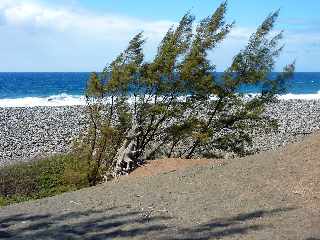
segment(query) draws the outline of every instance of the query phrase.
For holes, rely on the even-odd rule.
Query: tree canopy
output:
[[[278,45],[283,33],[273,34],[275,24],[280,11],[272,12],[250,38],[247,46],[234,57],[230,66],[221,75],[215,74],[215,65],[208,55],[228,36],[235,23],[226,23],[225,17],[228,3],[223,2],[213,14],[200,21],[194,30],[195,17],[189,13],[184,15],[178,25],[170,28],[159,45],[154,59],[149,62],[145,61],[143,47],[146,40],[142,32],[133,37],[128,46],[112,63],[106,66],[102,73],[92,73],[88,83],[86,92],[88,112],[91,124],[87,132],[80,140],[77,152],[87,161],[91,171],[89,178],[92,184],[96,184],[108,172],[112,177],[128,173],[148,159],[168,157],[192,158],[197,156],[206,157],[216,157],[227,152],[242,156],[247,154],[247,148],[252,142],[253,132],[269,129],[275,126],[275,122],[264,114],[266,105],[273,103],[277,95],[283,91],[283,82],[290,78],[294,68],[294,63],[284,67],[283,73],[273,76],[275,62],[283,47]],[[239,92],[239,87],[244,84],[262,84],[261,93],[249,98]]]

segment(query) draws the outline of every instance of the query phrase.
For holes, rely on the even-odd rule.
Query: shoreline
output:
[[[0,108],[0,167],[17,162],[23,162],[32,160],[40,157],[69,152],[73,138],[83,131],[87,123],[86,115],[84,114],[85,106],[46,106],[44,107],[30,107]],[[317,100],[282,100],[268,107],[267,114],[279,120],[279,128],[277,132],[273,132],[266,134],[259,134],[254,137],[253,146],[249,149],[255,152],[273,150],[293,142],[302,141],[305,136],[320,130],[320,99]]]
[[[84,107],[86,104],[85,95],[71,95],[63,93],[55,95],[47,96],[42,96],[44,97],[36,96],[32,97],[30,96],[26,97],[14,98],[0,98],[0,108],[23,108],[46,107]],[[289,93],[282,95],[278,95],[278,99],[282,101],[320,101],[320,91],[317,92],[301,94],[303,93]],[[259,93],[247,93],[243,95],[246,97],[256,96]],[[131,100],[129,96],[129,102],[133,101],[133,99]],[[109,102],[108,98],[105,102]]]

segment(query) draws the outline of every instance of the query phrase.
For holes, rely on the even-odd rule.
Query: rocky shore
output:
[[[46,155],[67,152],[70,148],[72,141],[79,133],[85,129],[87,122],[84,112],[84,107],[74,106],[65,106],[63,107],[44,107],[22,108],[0,108],[0,166],[19,161],[26,161]],[[279,130],[275,132],[255,136],[253,150],[268,150],[283,146],[289,143],[302,140],[304,136],[316,131],[320,129],[320,100],[314,100],[310,101],[304,100],[286,100],[275,104],[269,107],[267,114],[279,120]]]
[[[43,107],[21,108],[0,108],[0,166],[1,166],[18,161],[27,161],[31,159],[35,159],[45,155],[67,152],[70,148],[72,141],[85,127],[87,122],[84,112],[85,111],[84,107],[76,106],[66,106],[62,107]]]
[[[302,141],[306,136],[319,130],[320,130],[320,100],[282,100],[268,107],[266,114],[278,120],[279,127],[276,132],[272,132],[268,134],[260,134],[254,137],[254,141],[253,148],[257,150],[262,151],[272,150],[286,145],[290,143]]]

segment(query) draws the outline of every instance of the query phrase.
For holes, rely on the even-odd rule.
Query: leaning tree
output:
[[[278,42],[282,37],[282,32],[274,34],[273,30],[279,11],[270,14],[250,38],[248,45],[234,57],[231,65],[221,74],[215,74],[215,65],[209,60],[208,53],[216,48],[226,37],[235,23],[227,24],[225,18],[227,3],[222,3],[212,16],[202,19],[193,31],[194,17],[188,13],[183,17],[178,25],[170,28],[159,45],[156,55],[150,63],[144,60],[143,47],[145,40],[142,33],[137,34],[130,42],[128,47],[109,65],[100,74],[92,73],[88,83],[86,92],[87,106],[90,125],[85,135],[81,137],[76,151],[81,158],[88,162],[89,171],[88,179],[92,186],[107,176],[113,177],[129,173],[147,159],[166,157],[192,158],[197,156],[214,157],[226,152],[242,156],[246,154],[254,132],[274,127],[276,122],[264,114],[267,104],[272,104],[283,88],[284,81],[289,78],[294,70],[294,63],[285,67],[283,73],[276,75],[272,74],[276,60],[282,49]],[[261,94],[248,97],[238,91],[243,84],[261,85]]]

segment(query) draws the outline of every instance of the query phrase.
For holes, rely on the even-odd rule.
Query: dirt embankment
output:
[[[147,166],[136,171],[132,176],[92,188],[47,199],[12,206],[0,209],[0,238],[9,239],[301,239],[305,240],[320,239],[320,134],[309,137],[302,143],[294,144],[274,152],[267,152],[246,158],[227,161],[212,161],[204,160],[188,162],[177,159],[151,162]],[[141,177],[146,174],[150,177]]]

